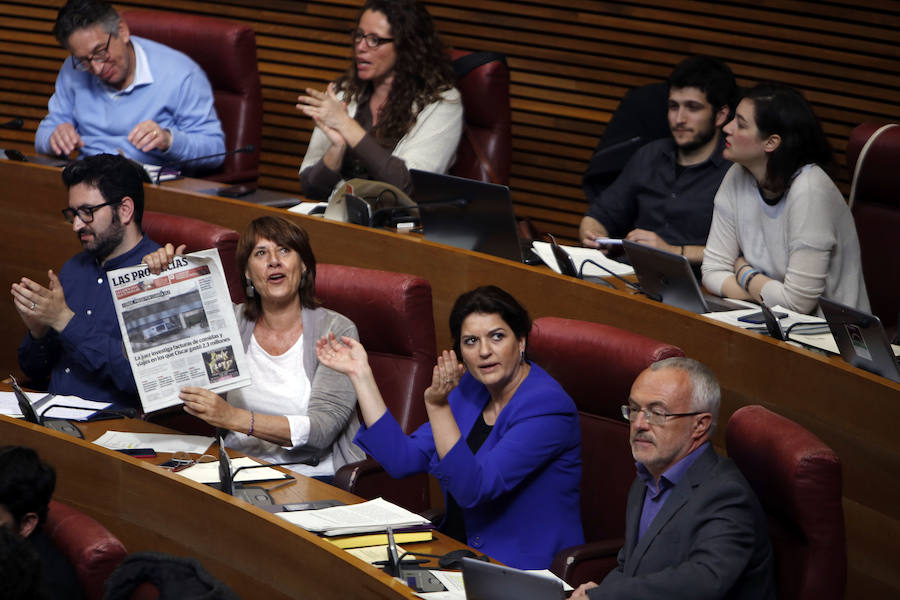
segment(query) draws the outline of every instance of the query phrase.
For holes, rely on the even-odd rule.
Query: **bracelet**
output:
[[[746,279],[744,286],[741,287],[745,288],[743,289],[749,293],[749,288],[750,284],[754,277],[755,277],[761,273],[757,270],[753,270],[753,271]]]
[[[753,268],[749,263],[745,263],[745,264],[741,266],[735,274],[735,278],[740,278],[741,273],[746,269],[749,268],[749,269],[753,269]]]
[[[253,436],[254,432],[255,420],[255,414],[253,410],[250,411],[251,418],[250,423],[250,427],[247,435],[249,436]]]
[[[752,267],[746,271],[740,270],[744,272],[740,275],[738,280],[739,286],[745,290],[747,289],[747,282],[754,274],[758,274],[760,272]]]

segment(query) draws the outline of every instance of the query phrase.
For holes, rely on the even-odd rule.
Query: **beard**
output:
[[[89,242],[80,240],[82,244],[83,250],[93,255],[97,261],[102,263],[119,245],[124,238],[125,229],[116,213],[114,211],[112,221],[103,233],[98,234],[89,226],[82,229],[79,233],[91,233],[95,238]]]
[[[680,151],[689,154],[701,148],[711,141],[719,132],[715,125],[714,117],[704,128],[700,130],[689,140],[678,145]]]

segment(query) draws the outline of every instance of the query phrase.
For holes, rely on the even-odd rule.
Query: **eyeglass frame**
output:
[[[633,408],[626,404],[620,406],[622,417],[631,424],[637,419],[637,413],[644,413],[645,419],[649,424],[657,426],[664,426],[669,418],[675,418],[689,416],[694,416],[707,413],[710,411],[698,411],[682,413],[671,413],[665,412],[659,413],[655,412],[650,408]],[[635,413],[635,417],[633,421],[629,415],[633,410]],[[659,422],[654,422],[651,418],[656,420],[663,419]]]
[[[395,38],[389,38],[381,37],[374,33],[364,34],[361,29],[356,28],[350,32],[351,39],[356,46],[361,40],[365,40],[367,48],[376,49],[380,47],[384,44],[393,42]],[[374,46],[371,40],[374,40]]]
[[[118,200],[105,202],[94,206],[80,206],[74,209],[70,207],[61,210],[61,212],[66,221],[73,224],[76,216],[84,223],[88,224],[93,222],[94,218],[94,212],[98,209],[107,206],[111,206],[123,203],[124,198]],[[84,211],[86,212],[89,218],[85,219],[82,213]]]
[[[95,62],[102,64],[109,61],[110,57],[109,52],[109,48],[111,43],[112,33],[110,33],[106,44],[104,48],[93,53],[85,59],[79,59],[72,54],[72,65],[75,70],[83,72],[87,72],[91,69],[91,65]]]

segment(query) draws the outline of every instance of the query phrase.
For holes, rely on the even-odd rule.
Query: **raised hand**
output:
[[[424,397],[426,404],[437,405],[445,405],[449,394],[457,385],[465,370],[464,366],[458,361],[453,350],[445,350],[439,357],[433,370],[432,383],[424,392]]]
[[[187,246],[183,243],[176,248],[171,243],[167,243],[162,247],[155,251],[144,256],[141,261],[143,264],[147,265],[151,273],[155,275],[160,273],[165,270],[176,255],[182,255]]]

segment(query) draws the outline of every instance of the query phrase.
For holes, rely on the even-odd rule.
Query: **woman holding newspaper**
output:
[[[862,310],[869,310],[869,304],[861,267],[859,243],[852,216],[841,193],[823,169],[831,162],[831,150],[819,121],[802,95],[789,87],[777,84],[760,84],[748,92],[737,106],[735,118],[723,128],[726,138],[724,157],[735,162],[724,178],[715,198],[713,218],[702,265],[704,287],[724,297],[765,302],[769,306],[779,305],[799,313],[811,313],[817,310],[819,296],[824,296]]]
[[[551,376],[524,357],[531,322],[526,311],[511,295],[494,286],[485,286],[461,295],[451,311],[450,324],[455,350],[444,351],[434,368],[431,386],[425,390],[424,399],[429,421],[408,437],[388,411],[370,369],[365,349],[356,339],[331,334],[317,343],[319,362],[349,376],[357,394],[364,422],[355,440],[395,478],[426,471],[437,477],[444,494],[448,513],[440,530],[516,568],[548,568],[556,551],[583,542],[580,509],[581,448],[579,418],[573,401]]]
[[[359,426],[354,390],[347,377],[320,363],[316,358],[315,343],[329,331],[353,340],[358,337],[355,325],[344,316],[319,306],[314,297],[316,263],[306,232],[298,226],[278,217],[259,217],[245,228],[238,241],[237,262],[246,288],[247,303],[236,306],[236,316],[253,382],[250,386],[229,392],[226,400],[211,391],[197,387],[184,387],[180,394],[185,411],[216,427],[230,430],[225,439],[226,446],[270,462],[299,462],[290,469],[330,482],[340,465],[364,458],[364,453],[351,442]],[[166,247],[144,257],[143,261],[154,272],[159,272],[185,248],[166,243]]]

